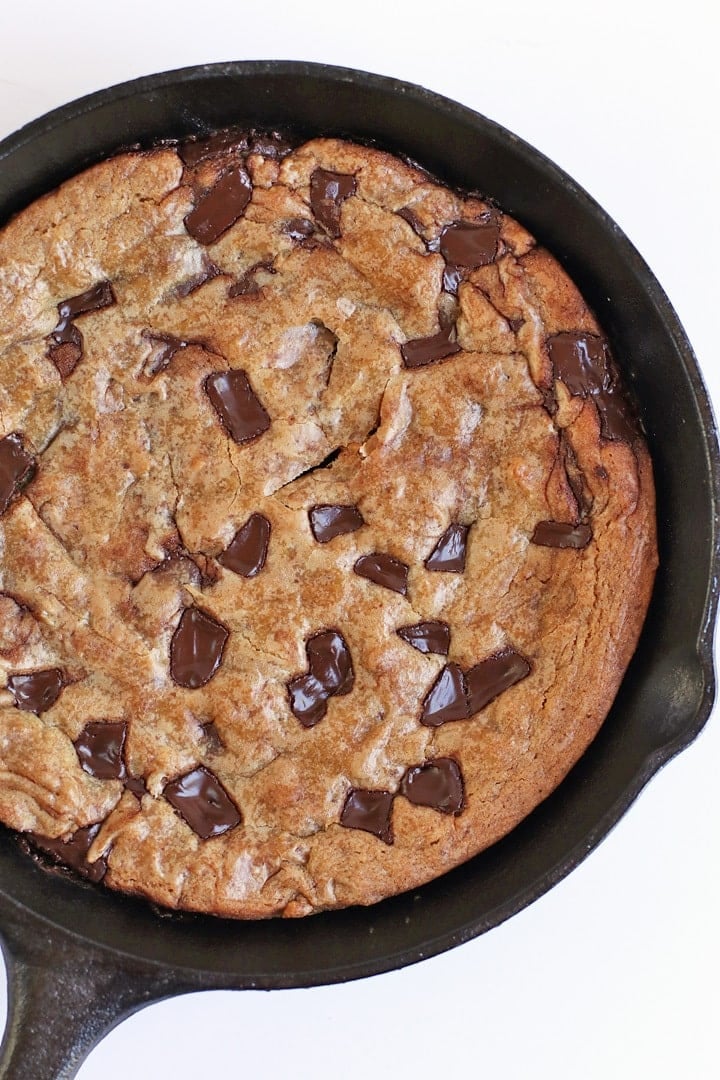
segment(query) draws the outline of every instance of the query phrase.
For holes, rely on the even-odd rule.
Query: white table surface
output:
[[[717,1022],[720,1003],[719,728],[716,714],[698,740],[659,774],[600,848],[576,871],[528,909],[478,940],[408,969],[341,986],[292,991],[198,994],[153,1006],[122,1024],[95,1049],[78,1075],[83,1080],[165,1076],[175,1079],[257,1076],[315,1080],[464,1076],[543,1080],[703,1080],[719,1076]],[[662,282],[692,341],[718,410],[720,378],[716,324],[720,295],[717,195],[720,191],[718,50],[720,30],[715,0],[634,0],[495,3],[287,0],[258,3],[176,0],[44,2],[5,7],[0,45],[0,136],[76,96],[143,74],[204,62],[237,59],[296,59],[338,63],[414,81],[473,107],[535,144],[586,187],[624,229]]]

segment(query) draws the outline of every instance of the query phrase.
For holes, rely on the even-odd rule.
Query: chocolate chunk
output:
[[[20,710],[34,712],[37,716],[50,709],[57,700],[65,684],[63,672],[58,669],[54,668],[9,676],[7,682],[7,687],[14,696],[16,705]]]
[[[448,722],[466,719],[470,716],[467,699],[465,677],[460,667],[455,663],[449,663],[441,671],[424,700],[420,722],[427,726],[436,727]]]
[[[263,270],[271,274],[276,273],[273,263],[268,261],[261,261],[252,265],[237,281],[232,284],[228,290],[227,296],[231,299],[243,296],[256,296],[260,294],[260,286],[256,280],[255,276],[258,271]]]
[[[531,666],[527,659],[510,646],[472,667],[466,674],[470,716],[474,715],[481,710],[503,692],[530,674]]]
[[[257,132],[253,130],[250,135],[248,152],[275,160],[280,159],[287,155],[292,149],[291,144],[277,132]]]
[[[295,677],[288,684],[291,710],[298,720],[306,727],[312,727],[323,719],[327,712],[328,693],[324,686],[309,672]]]
[[[191,689],[196,689],[206,684],[216,673],[220,665],[228,635],[227,629],[213,618],[197,607],[189,607],[184,610],[171,640],[170,653],[170,673],[177,685]]]
[[[447,623],[440,621],[428,621],[399,628],[396,633],[412,647],[425,654],[433,653],[443,655],[448,655],[450,643],[450,628]]]
[[[456,340],[452,340],[453,328],[448,327],[429,337],[407,341],[401,347],[401,353],[405,366],[412,369],[426,366],[462,351],[461,347]]]
[[[143,777],[138,777],[126,776],[124,781],[125,783],[125,787],[140,799],[145,795],[149,793]]]
[[[433,550],[424,563],[427,570],[461,573],[465,570],[467,536],[469,531],[469,527],[452,522],[438,541]]]
[[[351,691],[354,683],[354,673],[350,651],[342,634],[336,630],[327,630],[314,635],[307,641],[306,648],[309,672],[324,688],[328,695],[345,695]]]
[[[323,504],[313,506],[309,511],[310,528],[316,541],[325,544],[337,536],[352,533],[366,523],[356,505]]]
[[[211,245],[241,217],[252,195],[252,186],[250,178],[244,168],[231,168],[216,183],[197,203],[192,211],[185,217],[184,222],[188,233],[197,241],[205,245]]]
[[[534,544],[551,547],[581,549],[587,546],[592,538],[592,530],[588,525],[583,523],[576,525],[549,520],[545,520],[538,523],[535,527],[531,540]]]
[[[125,778],[126,772],[123,756],[123,750],[128,726],[124,721],[112,722],[94,721],[87,724],[74,744],[82,769],[90,775],[103,780],[116,779],[120,780]]]
[[[241,823],[242,819],[240,812],[216,776],[204,766],[200,766],[190,772],[168,783],[163,790],[163,795],[196,834],[205,840],[224,834]]]
[[[213,134],[207,137],[189,139],[178,147],[178,154],[185,165],[192,167],[207,159],[232,152],[238,154],[248,149],[248,140],[247,133],[235,129],[231,129]]]
[[[456,295],[460,284],[464,278],[463,269],[452,264],[446,264],[443,274],[443,290],[449,294]]]
[[[57,324],[50,336],[49,357],[55,364],[62,380],[66,379],[72,372],[83,355],[84,344],[81,332],[74,324],[73,320],[80,316],[115,304],[116,300],[110,281],[103,281],[84,292],[61,302],[57,307],[59,319]]]
[[[241,444],[255,439],[267,431],[271,423],[269,415],[252,388],[247,376],[243,369],[212,373],[205,379],[205,390],[223,425],[235,442]]]
[[[403,777],[399,790],[412,804],[430,807],[443,813],[457,815],[464,809],[464,788],[461,770],[457,762],[453,758],[441,757],[409,768]]]
[[[599,336],[583,333],[565,332],[549,337],[547,344],[555,378],[563,382],[570,394],[593,400],[599,412],[602,435],[607,439],[631,442],[638,433],[638,423],[628,400],[624,397],[617,372],[606,341]]]
[[[33,476],[35,469],[35,459],[24,448],[22,434],[12,433],[0,440],[0,515],[6,511],[11,501]]]
[[[340,824],[345,827],[370,832],[390,846],[393,842],[391,816],[394,794],[384,790],[373,790],[358,788],[351,788],[346,799],[340,818]]]
[[[506,320],[510,329],[513,333],[517,333],[524,324],[526,320],[522,317],[508,317]]]
[[[223,276],[223,271],[212,261],[206,258],[202,270],[177,286],[174,294],[180,298],[184,298],[195,292],[201,287],[219,276]]]
[[[312,236],[315,231],[315,227],[309,219],[303,218],[294,218],[287,221],[282,230],[292,241],[300,243]]]
[[[390,590],[406,595],[407,591],[408,565],[388,554],[378,552],[362,556],[355,562],[353,570],[356,574]]]
[[[153,345],[157,346],[157,350],[151,361],[145,363],[144,374],[152,376],[165,370],[177,352],[187,347],[191,344],[201,344],[197,342],[192,342],[181,339],[171,334],[159,333],[149,330],[142,331],[142,337]]]
[[[319,223],[324,226],[329,235],[336,238],[340,236],[340,218],[341,206],[344,200],[355,194],[357,187],[355,175],[336,173],[317,167],[310,177],[310,201],[312,210]]]
[[[403,207],[395,212],[408,223],[415,233],[423,239],[422,224],[417,216],[410,207]]]
[[[208,753],[212,755],[219,754],[225,750],[225,745],[215,723],[210,720],[201,725],[204,739],[206,743]]]
[[[440,252],[449,264],[469,269],[473,269],[493,263],[497,255],[500,232],[498,223],[471,223],[459,222],[446,226],[441,232],[439,246]]]
[[[263,569],[266,560],[271,532],[271,522],[261,513],[254,513],[236,533],[230,544],[218,557],[218,562],[227,569],[246,578],[254,577]]]
[[[27,839],[31,846],[49,856],[55,864],[74,870],[85,878],[95,883],[101,881],[107,870],[107,859],[104,855],[91,863],[87,861],[87,854],[101,827],[101,822],[79,829],[66,842],[59,838],[49,838],[33,833],[27,833]]]

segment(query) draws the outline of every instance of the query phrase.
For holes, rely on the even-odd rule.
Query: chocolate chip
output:
[[[356,574],[390,590],[406,595],[407,591],[408,566],[387,553],[375,553],[361,556],[355,563],[353,569]]]
[[[59,319],[57,325],[51,333],[48,355],[55,364],[62,379],[66,379],[72,372],[83,355],[83,337],[80,331],[74,324],[73,320],[82,315],[103,309],[116,303],[116,299],[110,282],[106,280],[75,296],[62,301],[57,307]]]
[[[447,226],[441,231],[439,246],[440,252],[449,264],[469,269],[473,269],[493,263],[497,255],[500,232],[498,223],[473,223],[459,222]]]
[[[349,694],[354,684],[354,673],[350,651],[342,634],[336,630],[327,630],[318,633],[309,638],[306,644],[306,652],[308,663],[308,673],[294,677],[288,684],[291,710],[305,727],[312,727],[325,717],[327,709],[327,700],[332,696]]]
[[[63,673],[60,669],[53,668],[8,676],[7,687],[15,698],[15,704],[20,710],[32,712],[38,715],[50,709],[58,699],[65,684]]]
[[[105,780],[116,779],[124,779],[126,774],[123,752],[128,725],[124,721],[112,722],[94,721],[87,724],[74,744],[81,765],[84,771],[97,778]]]
[[[546,342],[555,378],[561,380],[571,395],[591,399],[597,407],[600,419],[602,435],[609,440],[630,441],[638,434],[638,423],[628,400],[623,394],[618,375],[606,340],[596,335],[573,332],[564,332],[550,337]]]
[[[407,341],[401,347],[401,353],[405,367],[412,369],[426,366],[462,351],[461,347],[456,340],[451,340],[454,332],[453,327],[448,327],[429,337]]]
[[[283,231],[289,238],[295,242],[300,243],[312,236],[315,231],[314,225],[309,219],[303,218],[294,218],[287,221],[283,227]]]
[[[176,684],[189,689],[196,689],[206,684],[216,673],[221,663],[226,642],[229,635],[227,629],[212,617],[197,607],[189,607],[184,610],[171,640],[170,653],[170,673]]]
[[[587,546],[592,538],[592,530],[588,525],[583,523],[576,525],[548,520],[537,523],[530,541],[534,544],[551,547],[581,549]]]
[[[448,655],[450,643],[450,628],[447,623],[439,621],[428,621],[399,628],[396,632],[404,641],[419,651],[426,654],[432,653],[443,655]]]
[[[227,569],[246,578],[254,577],[263,569],[266,560],[271,532],[271,522],[261,513],[254,513],[236,533],[230,544],[218,557],[218,562]]]
[[[356,192],[357,184],[355,176],[346,174],[332,172],[321,168],[316,168],[310,178],[310,200],[312,211],[318,221],[332,237],[340,237],[340,215],[342,203]]]
[[[506,320],[510,329],[513,333],[517,333],[524,324],[526,320],[522,317],[516,317],[514,318],[510,317]]]
[[[252,387],[244,370],[231,370],[210,374],[205,381],[205,390],[223,425],[235,442],[242,443],[254,440],[267,431],[271,423],[270,417]]]
[[[449,572],[462,573],[465,569],[467,537],[470,527],[455,523],[451,523],[436,544],[433,550],[424,563],[427,570]]]
[[[464,788],[462,774],[458,764],[453,758],[441,757],[409,768],[403,777],[399,790],[412,804],[426,806],[446,814],[458,815],[465,807]]]
[[[242,819],[240,812],[216,776],[204,766],[200,766],[190,772],[168,783],[163,790],[163,795],[196,834],[205,840],[222,835],[241,823]]]
[[[466,719],[470,716],[468,705],[465,678],[461,668],[455,663],[450,663],[444,667],[436,679],[424,700],[420,722],[427,726],[436,727],[448,722]]]
[[[35,459],[24,448],[22,434],[12,433],[0,440],[0,515],[4,513],[12,500],[33,476],[35,469]]]
[[[211,245],[241,217],[252,195],[252,186],[250,178],[244,168],[231,168],[216,183],[197,203],[194,208],[183,220],[188,233],[197,241],[205,245]]]
[[[323,504],[313,506],[309,511],[310,528],[316,541],[325,544],[337,536],[351,533],[358,530],[365,523],[357,505]]]
[[[466,676],[470,716],[474,715],[481,710],[503,692],[523,679],[530,674],[531,666],[527,659],[510,646],[479,663],[470,669]]]
[[[102,880],[107,870],[107,859],[103,856],[91,863],[87,861],[87,854],[101,827],[101,822],[79,829],[66,841],[59,838],[47,838],[35,833],[27,833],[27,839],[32,847],[39,850],[50,857],[54,863],[73,870],[85,878],[96,883]]]
[[[384,790],[373,790],[358,788],[351,788],[346,799],[340,818],[340,824],[345,827],[370,832],[390,846],[393,842],[393,836],[391,818],[392,806],[394,798],[393,794]]]

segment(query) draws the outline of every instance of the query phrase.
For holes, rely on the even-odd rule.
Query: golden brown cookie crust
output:
[[[0,438],[21,440],[6,444],[7,505],[0,519],[0,666],[0,820],[20,831],[64,840],[92,824],[87,863],[107,868],[104,883],[172,907],[250,918],[371,903],[443,873],[502,837],[552,791],[588,746],[608,711],[640,634],[656,567],[654,493],[649,455],[637,430],[609,430],[616,391],[576,383],[553,353],[552,340],[566,334],[599,349],[603,333],[564,270],[514,221],[475,197],[460,196],[385,152],[320,138],[285,154],[235,148],[186,164],[175,147],[121,155],[86,171],[16,216],[0,235]],[[470,717],[428,725],[430,691],[446,670],[458,677],[510,649],[530,671]],[[324,715],[310,725],[292,708],[294,680],[314,676],[308,641],[332,630],[351,659],[352,675],[323,697]],[[212,620],[217,665],[200,685],[179,684],[182,618]],[[443,807],[411,802],[411,771],[449,760],[455,788]],[[242,210],[216,239],[195,239],[198,208],[223,183]],[[177,784],[188,776],[219,804],[217,833],[205,838],[183,812]],[[125,738],[115,776],[104,776],[81,749],[98,723],[115,724]],[[460,222],[482,228],[487,253],[453,275],[447,229]],[[14,678],[38,671],[60,672],[62,687],[46,708],[22,707]],[[418,651],[396,631],[429,621],[450,627],[449,655]],[[320,541],[312,528],[313,507],[354,508],[354,528]],[[464,569],[432,569],[432,556],[449,528],[464,539]],[[229,371],[253,419],[242,430],[212,402],[227,393]],[[379,554],[404,568],[391,589],[358,572]],[[581,529],[568,548],[537,543],[539,522]],[[448,355],[414,367],[412,341],[444,340]],[[84,311],[63,322],[58,304],[99,289]],[[353,797],[377,806],[360,829]],[[256,563],[248,577],[237,569],[250,548]],[[35,473],[20,477],[23,452]]]

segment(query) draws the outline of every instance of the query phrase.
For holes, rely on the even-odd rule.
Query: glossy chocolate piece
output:
[[[205,381],[205,390],[223,426],[235,442],[240,444],[254,440],[270,428],[271,419],[252,387],[244,370],[230,370],[209,375]]]
[[[440,538],[424,564],[427,570],[460,573],[464,572],[465,568],[467,539],[469,527],[452,522]]]
[[[178,153],[185,166],[193,167],[202,161],[221,155],[232,153],[239,154],[248,149],[248,137],[247,133],[237,129],[230,129],[215,133],[207,137],[187,140],[178,146]]]
[[[461,347],[457,341],[451,338],[455,330],[451,327],[446,327],[433,336],[408,341],[401,345],[401,353],[405,367],[412,369],[426,366],[456,354],[461,351]]]
[[[291,710],[298,720],[307,728],[313,727],[324,718],[327,712],[327,703],[330,696],[324,686],[309,672],[295,677],[288,684]]]
[[[396,211],[397,215],[407,222],[416,234],[423,240],[422,224],[418,217],[410,207],[404,207]]]
[[[271,522],[261,513],[253,513],[236,533],[230,544],[218,557],[218,562],[227,569],[246,578],[255,577],[263,568],[266,561],[271,533]]]
[[[354,563],[354,572],[376,584],[406,596],[407,590],[408,566],[399,560],[388,554],[378,552],[362,556]]]
[[[5,512],[13,499],[32,477],[35,470],[35,458],[24,449],[22,434],[12,433],[0,440],[0,515]]]
[[[350,651],[342,634],[336,630],[327,630],[314,635],[307,641],[306,648],[309,672],[324,688],[328,695],[344,695],[350,692],[354,684],[354,673]]]
[[[97,883],[101,881],[107,870],[107,856],[102,856],[90,864],[87,860],[87,853],[100,830],[101,822],[77,830],[66,842],[59,838],[49,838],[33,833],[27,833],[27,839],[31,847],[50,857],[55,864],[74,871],[91,882]]]
[[[446,264],[443,273],[443,290],[449,294],[456,295],[460,284],[464,279],[463,269],[452,264]]]
[[[477,664],[467,672],[466,677],[469,707],[469,715],[474,715],[484,708],[502,693],[529,675],[531,671],[531,665],[527,659],[510,646]]]
[[[499,225],[495,222],[487,223],[475,223],[459,222],[447,226],[442,230],[439,241],[439,250],[449,264],[468,269],[473,269],[490,264],[495,260],[498,250],[500,231]]]
[[[237,807],[215,775],[203,765],[168,783],[163,790],[163,795],[189,826],[201,839],[205,840],[222,835],[241,823],[242,817]]]
[[[317,220],[334,239],[340,236],[340,219],[342,203],[356,192],[357,184],[355,175],[336,173],[317,167],[310,177],[310,201],[312,210]]]
[[[447,623],[440,621],[427,621],[399,628],[396,632],[405,642],[422,653],[431,654],[448,655],[450,642],[450,628]]]
[[[550,337],[546,342],[555,378],[561,380],[572,395],[592,399],[597,407],[600,419],[602,435],[607,439],[630,442],[638,433],[638,423],[629,402],[623,393],[607,342],[597,335],[577,332],[564,332]]]
[[[261,290],[255,276],[258,271],[263,270],[271,274],[276,273],[273,262],[267,261],[261,261],[254,264],[236,281],[229,288],[227,294],[228,298],[232,299],[244,296],[250,297],[259,295]]]
[[[422,713],[420,719],[424,725],[432,727],[440,726],[444,723],[467,719],[470,714],[468,706],[465,677],[461,668],[455,663],[449,663],[441,671],[424,699]]]
[[[126,770],[123,755],[124,745],[127,732],[127,725],[125,721],[110,722],[94,721],[87,724],[74,744],[81,765],[84,771],[99,779],[108,780],[115,779],[120,780],[125,778]]]
[[[441,757],[409,768],[403,777],[399,790],[411,803],[431,808],[443,813],[457,815],[465,808],[463,777],[459,765],[453,758]]]
[[[298,218],[289,219],[283,227],[283,232],[292,240],[297,243],[301,243],[313,235],[315,231],[315,227],[312,221],[306,218]]]
[[[318,543],[327,543],[337,536],[355,532],[365,524],[363,517],[356,505],[323,504],[313,506],[309,511],[309,518],[310,526],[313,536]]]
[[[140,799],[145,795],[149,793],[145,781],[143,777],[126,776],[124,779],[125,787],[137,797]]]
[[[20,710],[34,712],[37,716],[47,711],[55,704],[65,684],[63,672],[59,669],[55,668],[8,676],[7,687],[15,698],[15,704]]]
[[[559,548],[581,549],[587,546],[593,535],[591,527],[583,523],[575,525],[551,520],[547,520],[537,523],[530,541],[537,545]]]
[[[83,337],[73,320],[80,316],[114,305],[116,300],[111,283],[107,280],[101,282],[82,293],[58,303],[58,323],[50,335],[49,357],[55,364],[62,379],[66,379],[72,372],[82,357],[84,348]]]
[[[243,214],[252,194],[252,182],[244,168],[230,168],[203,197],[198,200],[193,210],[185,217],[184,222],[187,231],[192,238],[206,246],[212,244],[238,220]]]
[[[346,799],[340,818],[340,824],[345,827],[370,832],[388,845],[393,844],[393,837],[391,817],[394,795],[388,791],[351,788]]]
[[[184,610],[171,640],[170,653],[170,673],[176,684],[189,689],[196,689],[206,684],[216,673],[221,663],[224,649],[229,634],[225,627],[201,609],[193,606]]]
[[[226,748],[216,724],[212,721],[207,721],[201,725],[204,739],[206,744],[208,754],[213,755],[222,753]]]

